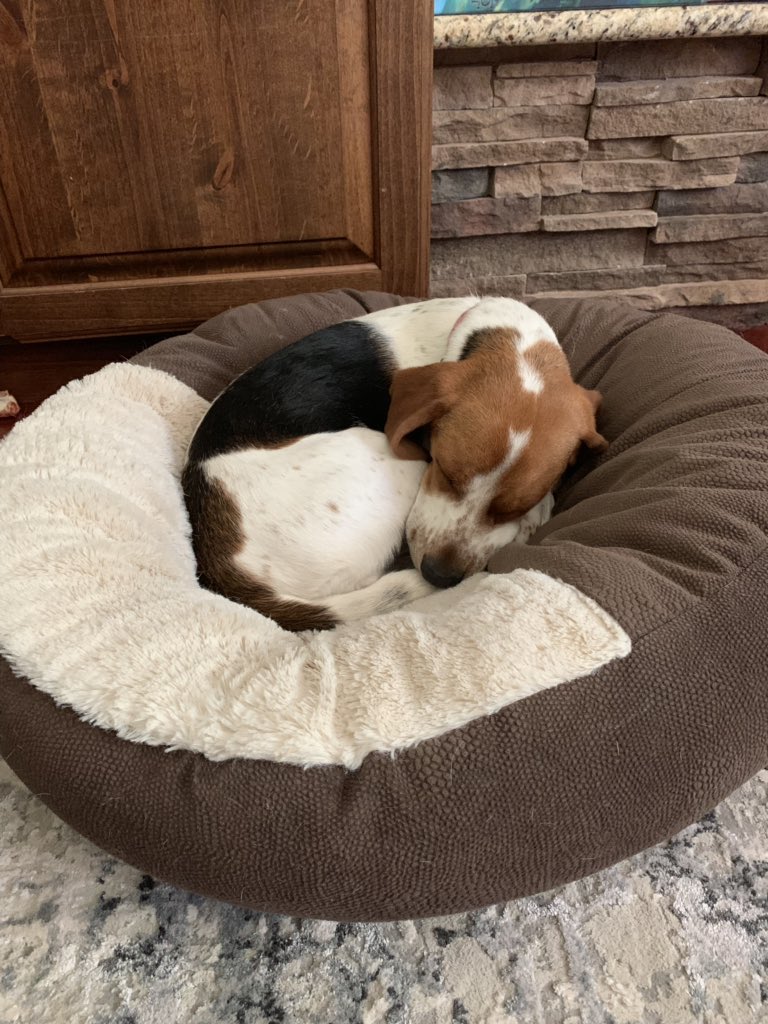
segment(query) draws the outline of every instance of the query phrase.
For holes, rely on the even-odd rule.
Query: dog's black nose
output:
[[[421,567],[421,573],[425,580],[434,586],[441,588],[449,588],[454,586],[461,582],[465,574],[451,566],[437,559],[433,559],[426,557],[422,560]]]

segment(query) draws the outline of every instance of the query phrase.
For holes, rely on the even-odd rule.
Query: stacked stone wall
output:
[[[755,38],[602,44],[593,47],[511,48],[481,53],[482,63],[457,63],[474,59],[471,51],[450,55],[451,64],[435,68],[433,128],[432,295],[439,296],[482,290],[524,298],[581,294],[619,295],[642,308],[687,308],[704,316],[712,307],[739,305],[765,315],[768,298],[768,47]]]

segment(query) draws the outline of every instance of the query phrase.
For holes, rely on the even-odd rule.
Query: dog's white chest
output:
[[[337,432],[310,435],[279,449],[250,448],[214,457],[205,463],[206,474],[223,485],[241,512],[244,543],[235,560],[243,569],[281,594],[312,601],[359,589],[377,580],[401,545],[404,524],[418,490],[426,464],[395,459],[383,433],[360,427]]]

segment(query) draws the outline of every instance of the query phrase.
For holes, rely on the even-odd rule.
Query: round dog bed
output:
[[[526,546],[509,547],[494,558],[490,573],[409,609],[325,634],[288,635],[267,619],[198,588],[177,478],[186,443],[207,403],[237,374],[275,350],[323,326],[406,300],[381,294],[336,292],[241,307],[59,392],[0,446],[0,578],[3,582],[0,749],[11,767],[58,815],[100,846],[151,874],[197,892],[268,911],[341,920],[381,920],[449,913],[525,895],[580,877],[661,840],[696,819],[765,764],[768,735],[765,612],[768,571],[768,359],[722,328],[599,302],[540,302],[536,308],[552,323],[580,384],[604,394],[600,428],[612,443],[604,456],[578,465],[560,487],[554,516]]]

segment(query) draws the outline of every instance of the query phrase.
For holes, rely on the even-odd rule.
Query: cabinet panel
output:
[[[431,65],[431,4],[423,0],[95,0],[0,0],[0,277],[0,331],[26,340],[185,326],[233,302],[346,283],[423,293],[426,287]],[[126,292],[134,299],[132,327],[121,323]],[[102,311],[89,316],[89,299]]]

